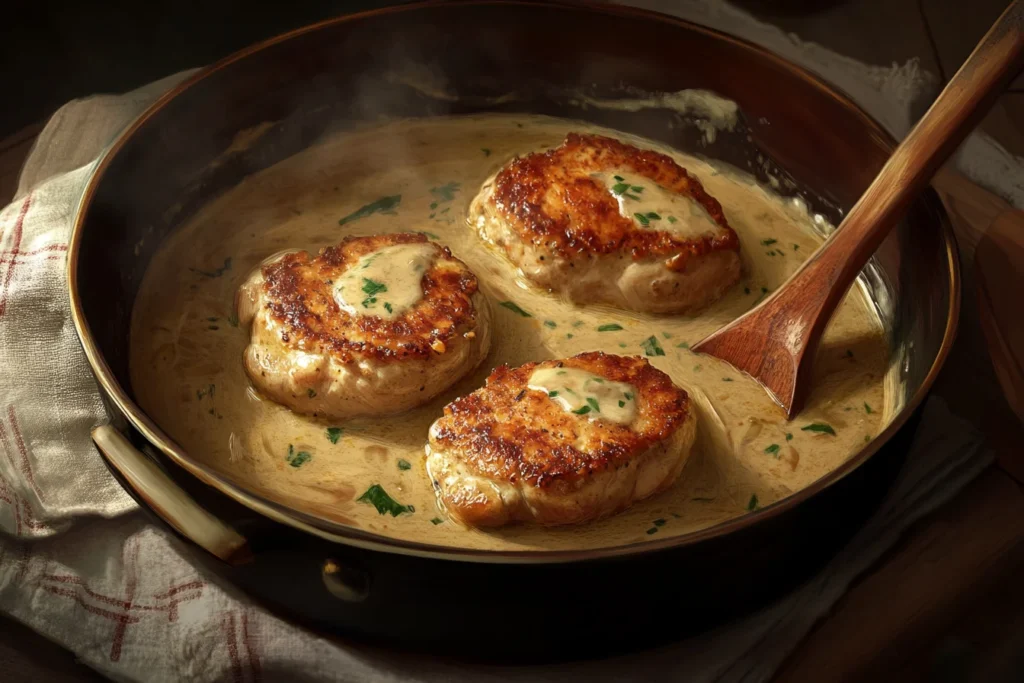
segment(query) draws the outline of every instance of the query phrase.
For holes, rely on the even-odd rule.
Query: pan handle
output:
[[[230,527],[200,506],[147,457],[132,445],[120,431],[108,424],[95,428],[92,433],[93,441],[111,466],[116,469],[156,514],[182,535],[224,562],[235,565],[249,561],[252,557],[247,540]]]

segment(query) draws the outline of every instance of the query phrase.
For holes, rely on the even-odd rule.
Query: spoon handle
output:
[[[893,226],[904,214],[910,204],[991,107],[1021,66],[1024,53],[1024,3],[1014,0],[951,79],[943,91],[893,154],[876,178],[848,214],[830,241],[813,256],[798,273],[807,282],[815,282],[819,289],[826,282],[835,299],[840,299]]]
[[[722,358],[759,380],[792,417],[801,408],[808,391],[815,352],[828,321],[857,275],[932,176],[986,113],[1024,61],[1024,3],[1014,0],[1000,17],[899,147],[829,239],[778,289],[760,305],[695,345],[693,350]]]

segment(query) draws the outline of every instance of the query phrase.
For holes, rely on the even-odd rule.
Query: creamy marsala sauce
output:
[[[467,222],[467,207],[483,181],[514,155],[557,145],[568,131],[599,132],[650,148],[658,145],[586,124],[541,117],[495,115],[388,123],[339,135],[246,180],[204,209],[166,241],[148,269],[134,308],[130,373],[138,402],[190,455],[259,494],[316,515],[389,536],[443,545],[495,549],[558,549],[609,546],[649,539],[651,528],[661,537],[705,528],[776,501],[812,483],[844,462],[878,432],[887,410],[883,381],[888,359],[880,323],[860,289],[853,288],[829,326],[815,366],[814,388],[804,411],[790,422],[757,384],[718,360],[694,355],[687,346],[741,314],[782,283],[821,243],[820,227],[801,204],[778,197],[738,171],[667,150],[718,199],[742,243],[745,275],[721,300],[696,318],[636,314],[602,306],[578,307],[518,282],[513,266],[482,242]],[[494,310],[492,351],[481,367],[430,403],[400,416],[333,423],[300,416],[258,395],[250,386],[241,363],[248,335],[235,321],[232,298],[248,273],[269,255],[291,248],[315,251],[346,236],[417,230],[447,246],[477,274]],[[449,400],[477,389],[494,366],[562,357],[597,349],[645,356],[691,394],[700,423],[694,454],[675,487],[609,519],[576,527],[540,528],[523,525],[485,531],[467,529],[448,519],[438,508],[423,465],[427,430]],[[624,212],[660,226],[698,231],[703,217],[647,181],[606,179]],[[629,388],[595,386],[582,377],[562,378],[537,374],[530,381],[554,393],[565,409],[580,410],[589,396],[615,408],[605,419],[627,419]],[[381,489],[408,511],[381,515],[371,501]],[[341,283],[335,295],[351,306],[361,306],[366,295]],[[410,306],[418,294],[396,284],[391,306]],[[394,262],[411,271],[421,258],[410,252]]]

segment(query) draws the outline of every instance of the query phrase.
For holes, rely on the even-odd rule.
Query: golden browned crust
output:
[[[262,268],[262,294],[269,314],[280,327],[282,342],[302,351],[328,353],[345,362],[359,357],[386,360],[430,357],[438,346],[476,326],[476,313],[470,299],[479,287],[475,275],[445,247],[432,243],[439,256],[422,277],[423,297],[416,305],[392,321],[373,316],[354,316],[339,308],[332,295],[332,284],[362,256],[392,245],[429,242],[425,236],[413,232],[363,237],[348,237],[337,246],[323,248],[315,258],[307,252],[290,253]],[[439,267],[442,260],[453,261],[458,267]]]
[[[493,371],[482,388],[449,404],[432,429],[432,440],[435,446],[450,453],[459,453],[459,459],[478,475],[514,483],[526,483],[541,488],[569,485],[597,474],[630,465],[630,461],[655,443],[665,439],[684,423],[690,409],[689,397],[685,391],[674,385],[668,375],[653,367],[644,358],[612,355],[601,352],[587,352],[567,359],[530,363],[514,369],[503,365]],[[637,388],[637,416],[632,425],[622,425],[600,420],[592,420],[567,412],[543,392],[527,388],[529,377],[536,368],[557,366],[583,369],[611,380],[630,383]]]
[[[684,271],[688,258],[718,251],[739,251],[739,240],[725,218],[720,203],[706,192],[700,182],[667,155],[634,147],[608,137],[569,133],[560,147],[541,153],[534,153],[511,161],[495,177],[492,201],[496,209],[524,240],[568,260],[584,252],[593,254],[629,253],[635,261],[651,256],[668,256],[667,266],[673,271]],[[700,204],[721,228],[718,233],[694,239],[684,239],[665,231],[638,228],[632,220],[621,215],[616,200],[601,183],[592,178],[589,174],[624,169],[644,177],[671,191],[687,196]]]

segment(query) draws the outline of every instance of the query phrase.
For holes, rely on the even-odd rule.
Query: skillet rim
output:
[[[500,551],[452,547],[392,538],[333,523],[265,499],[242,488],[193,459],[180,447],[141,409],[118,382],[97,345],[83,311],[78,282],[78,259],[85,223],[108,166],[133,135],[170,102],[207,77],[273,45],[346,22],[398,12],[410,12],[441,5],[511,5],[555,7],[579,12],[629,16],[674,25],[738,47],[788,72],[843,106],[892,153],[897,141],[845,93],[812,72],[746,40],[666,14],[624,5],[613,5],[597,0],[424,0],[323,20],[250,45],[196,72],[158,98],[107,147],[97,161],[77,205],[67,252],[66,273],[72,320],[91,369],[106,396],[144,439],[186,472],[239,503],[268,518],[334,542],[366,550],[464,562],[512,564],[551,564],[606,559],[675,549],[735,533],[784,514],[839,482],[867,462],[901,429],[922,404],[947,359],[957,332],[962,297],[958,246],[947,214],[931,188],[918,199],[935,212],[946,251],[950,297],[943,340],[925,378],[885,429],[838,468],[804,488],[768,506],[701,530],[678,536],[582,550],[532,550]]]

